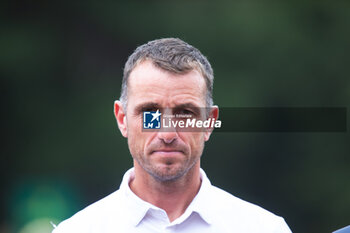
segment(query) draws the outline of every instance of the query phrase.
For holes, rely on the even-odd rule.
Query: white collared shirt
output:
[[[70,218],[62,222],[52,233],[132,233],[136,232],[143,233],[174,233],[178,232],[187,233],[227,233],[231,232],[244,233],[287,233],[291,232],[284,219],[269,212],[256,205],[244,201],[212,185],[204,172],[201,168],[201,185],[200,190],[186,210],[180,217],[170,222],[165,211],[141,199],[132,192],[129,186],[130,179],[133,179],[134,172],[133,168],[125,173],[119,190],[85,208]]]

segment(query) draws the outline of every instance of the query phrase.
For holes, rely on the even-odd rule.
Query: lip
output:
[[[170,156],[175,155],[183,152],[178,150],[173,150],[165,149],[163,150],[157,150],[152,152],[152,154],[158,154],[166,156]]]
[[[165,148],[163,149],[154,150],[153,152],[182,152],[179,150],[168,148],[170,149],[168,149]]]

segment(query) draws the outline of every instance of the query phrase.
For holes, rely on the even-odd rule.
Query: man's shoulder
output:
[[[52,233],[71,232],[85,232],[85,229],[91,229],[91,223],[97,224],[97,226],[99,222],[104,225],[112,215],[114,218],[117,217],[123,213],[122,208],[123,202],[120,196],[120,189],[111,194],[97,201],[81,210],[69,218],[60,223],[57,228]]]
[[[212,208],[215,213],[221,213],[222,219],[224,219],[228,222],[236,227],[240,225],[246,227],[248,226],[252,228],[251,232],[259,228],[261,232],[264,228],[269,230],[265,232],[274,232],[275,229],[283,229],[286,231],[278,231],[281,232],[290,232],[289,228],[282,217],[278,216],[267,210],[257,205],[244,200],[233,195],[217,187],[212,186],[211,191],[212,204]]]
[[[260,214],[264,214],[273,216],[277,216],[255,204],[251,203],[233,195],[230,193],[222,189],[215,186],[212,186],[211,193],[212,197],[216,200],[215,202],[215,206],[224,210],[225,209],[228,211],[234,211],[238,209],[241,214],[243,210],[250,213],[253,212]]]

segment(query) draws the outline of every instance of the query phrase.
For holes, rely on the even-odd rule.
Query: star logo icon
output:
[[[156,118],[158,122],[159,120],[159,116],[161,116],[161,113],[159,113],[159,108],[156,112],[151,114],[153,117],[151,121],[152,123]]]

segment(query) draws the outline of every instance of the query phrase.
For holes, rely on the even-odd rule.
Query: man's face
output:
[[[130,152],[135,162],[149,174],[158,180],[163,181],[175,180],[181,177],[185,174],[198,162],[203,151],[205,141],[208,140],[210,132],[182,132],[178,131],[166,132],[162,131],[150,132],[142,132],[142,117],[144,111],[157,111],[157,109],[177,109],[177,111],[191,111],[197,107],[205,107],[206,86],[205,81],[201,74],[195,69],[185,74],[175,74],[161,69],[153,65],[151,61],[145,61],[136,66],[129,76],[128,91],[128,101],[126,113],[126,130]]]

